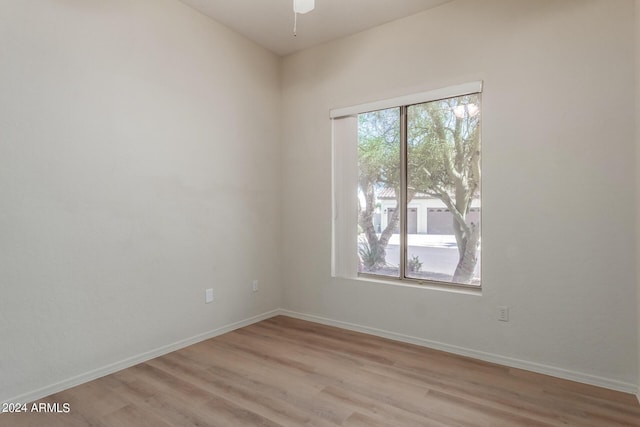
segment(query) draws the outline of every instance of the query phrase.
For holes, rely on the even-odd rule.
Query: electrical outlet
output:
[[[252,291],[254,292],[258,292],[258,280],[253,280],[252,285]]]
[[[508,322],[509,320],[509,308],[506,306],[499,306],[498,309],[498,320],[501,321]]]
[[[206,304],[213,302],[214,298],[213,289],[211,288],[207,289],[206,288],[205,297],[205,303],[208,303]]]

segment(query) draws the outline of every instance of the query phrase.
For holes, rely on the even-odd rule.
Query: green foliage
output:
[[[418,272],[420,271],[423,264],[420,261],[418,256],[414,256],[409,260],[408,261],[407,266],[409,271],[412,272]]]
[[[400,178],[399,171],[400,149],[399,108],[383,110],[358,115],[358,150],[359,184],[362,191],[375,188],[395,188],[399,186]]]
[[[385,260],[384,253],[380,250],[380,246],[376,245],[377,244],[371,245],[369,244],[366,239],[360,239],[359,243],[358,248],[359,255],[363,265],[365,266],[368,271],[374,271],[387,265]]]
[[[470,199],[475,195],[479,187],[480,179],[480,136],[479,127],[480,119],[478,94],[464,96],[411,106],[408,110],[408,164],[409,184],[412,189],[439,197],[446,193],[455,194],[455,198],[466,197],[465,207]],[[455,199],[456,204],[463,201]]]

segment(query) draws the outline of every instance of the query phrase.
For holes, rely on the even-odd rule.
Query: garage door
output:
[[[407,230],[408,234],[417,234],[417,208],[409,208],[408,213],[408,217]],[[396,209],[390,208],[387,211],[387,224],[389,222],[395,210]],[[399,225],[397,225],[393,233],[395,234],[399,233]]]
[[[453,227],[453,217],[450,211],[445,208],[429,208],[427,212],[427,234],[437,234],[450,235],[454,234]],[[480,208],[472,208],[468,213],[466,219],[466,223],[478,223],[480,219]]]

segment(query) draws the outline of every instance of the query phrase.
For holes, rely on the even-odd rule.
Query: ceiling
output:
[[[316,0],[315,10],[304,15],[298,15],[297,36],[293,36],[294,15],[293,10],[293,0],[180,0],[185,3],[279,55],[284,55],[342,37],[440,5],[451,0]]]

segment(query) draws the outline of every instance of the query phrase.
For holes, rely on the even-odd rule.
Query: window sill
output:
[[[363,274],[359,274],[353,280],[370,283],[397,286],[418,289],[422,289],[436,291],[441,291],[474,296],[482,296],[482,286],[471,286],[451,284],[444,284],[440,282],[430,281],[406,280],[390,278],[382,278],[378,276]]]

